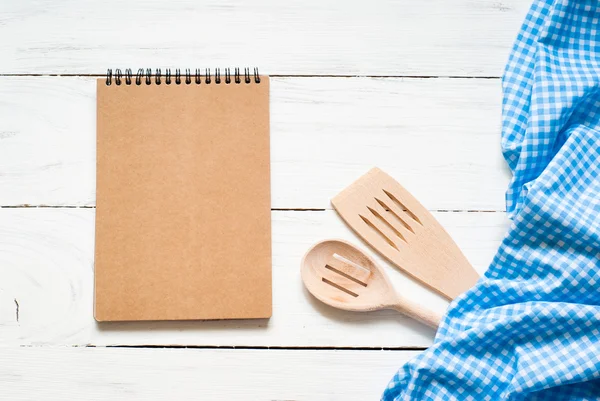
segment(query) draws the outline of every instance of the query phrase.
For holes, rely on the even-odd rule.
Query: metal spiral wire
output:
[[[223,83],[221,68],[216,68],[213,75],[210,68],[206,68],[203,75],[200,68],[196,68],[194,74],[190,68],[186,68],[182,77],[181,69],[176,68],[174,74],[170,68],[166,69],[164,75],[160,68],[155,69],[154,74],[150,68],[139,68],[134,79],[132,69],[127,68],[124,73],[119,69],[108,69],[106,75],[106,85],[109,86],[113,84],[120,86],[124,84],[128,86],[134,84],[138,86],[143,84],[150,85],[154,82],[155,86],[163,83],[167,85],[180,85],[184,83],[188,85],[194,84],[199,85],[203,83],[208,84],[214,83],[219,84]],[[223,75],[225,84],[229,84],[233,83],[238,84],[251,84],[253,79],[255,84],[260,84],[261,80],[258,68],[254,68],[252,73],[249,67],[244,68],[243,75],[243,82],[240,68],[236,67],[232,70],[228,68],[223,69]]]

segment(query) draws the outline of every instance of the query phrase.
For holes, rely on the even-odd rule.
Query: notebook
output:
[[[123,73],[118,70],[97,81],[97,168],[95,270],[95,319],[100,321],[175,320],[210,319],[265,318],[271,317],[271,237],[269,114],[269,79],[254,70],[179,71],[139,70],[135,73],[128,69]]]

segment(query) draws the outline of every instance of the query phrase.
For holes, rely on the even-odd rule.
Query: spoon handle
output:
[[[403,297],[399,297],[397,302],[390,307],[400,312],[425,324],[435,329],[437,329],[442,319],[441,315],[412,301]]]

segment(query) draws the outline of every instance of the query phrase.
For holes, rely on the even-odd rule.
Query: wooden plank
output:
[[[346,2],[341,6],[337,0],[284,1],[269,0],[241,1],[207,1],[183,0],[167,2],[155,0],[120,1],[119,0],[76,2],[65,1],[48,3],[13,1],[5,5],[0,16],[0,37],[11,38],[0,43],[1,73],[104,74],[107,67],[182,67],[201,67],[257,65],[269,74],[336,75],[498,76],[529,4],[527,0],[480,0],[386,1],[374,3]]]
[[[366,250],[365,246],[354,236],[333,211],[313,212],[273,212],[273,317],[269,320],[113,323],[97,324],[93,319],[93,279],[94,209],[86,208],[69,209],[59,208],[0,208],[0,335],[0,345],[137,345],[264,346],[359,347],[425,347],[430,345],[434,334],[432,330],[393,311],[385,311],[363,314],[339,311],[323,305],[310,296],[301,283],[299,265],[304,252],[316,241],[327,238],[343,238]],[[488,266],[507,227],[505,213],[436,213],[435,215],[450,233],[480,274]],[[398,291],[409,298],[418,299],[433,309],[442,312],[447,304],[442,298],[421,287],[379,258],[374,257],[386,270]]]
[[[203,349],[133,349],[111,348],[26,348],[3,348],[0,369],[0,386],[4,398],[8,400],[117,400],[189,400],[258,401],[291,400],[297,401],[342,400],[353,401],[378,400],[389,381],[400,366],[418,354],[414,351],[335,351],[313,350],[225,350]]]
[[[278,209],[313,208],[330,208],[329,200],[374,165],[382,168],[398,180],[428,208],[446,210],[504,210],[504,192],[509,180],[509,173],[501,156],[499,142],[500,106],[500,80],[445,79],[303,78],[275,78],[271,84],[272,170],[272,207]],[[92,78],[36,77],[0,77],[0,205],[93,205],[95,201],[95,86]]]

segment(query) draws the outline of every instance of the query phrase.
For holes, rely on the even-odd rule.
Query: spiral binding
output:
[[[151,85],[154,80],[154,85],[162,85],[164,76],[164,84],[169,85],[174,84],[179,85],[183,83],[189,85],[193,83],[200,85],[204,79],[204,84],[210,84],[214,81],[215,84],[221,84],[224,80],[225,84],[239,84],[243,83],[250,84],[253,78],[255,83],[259,84],[261,80],[258,69],[254,67],[252,75],[250,68],[245,67],[242,75],[240,68],[235,67],[232,75],[231,68],[225,68],[222,80],[220,68],[216,68],[214,74],[211,75],[211,68],[206,68],[203,75],[200,68],[196,68],[193,74],[190,68],[186,68],[183,76],[180,68],[175,69],[175,73],[172,74],[171,69],[167,68],[163,76],[161,68],[156,68],[154,74],[150,68],[140,68],[134,76],[131,68],[126,68],[124,74],[121,69],[115,69],[114,75],[112,69],[107,69],[106,80],[106,85],[109,86],[114,82],[118,86],[123,84],[128,85]]]

